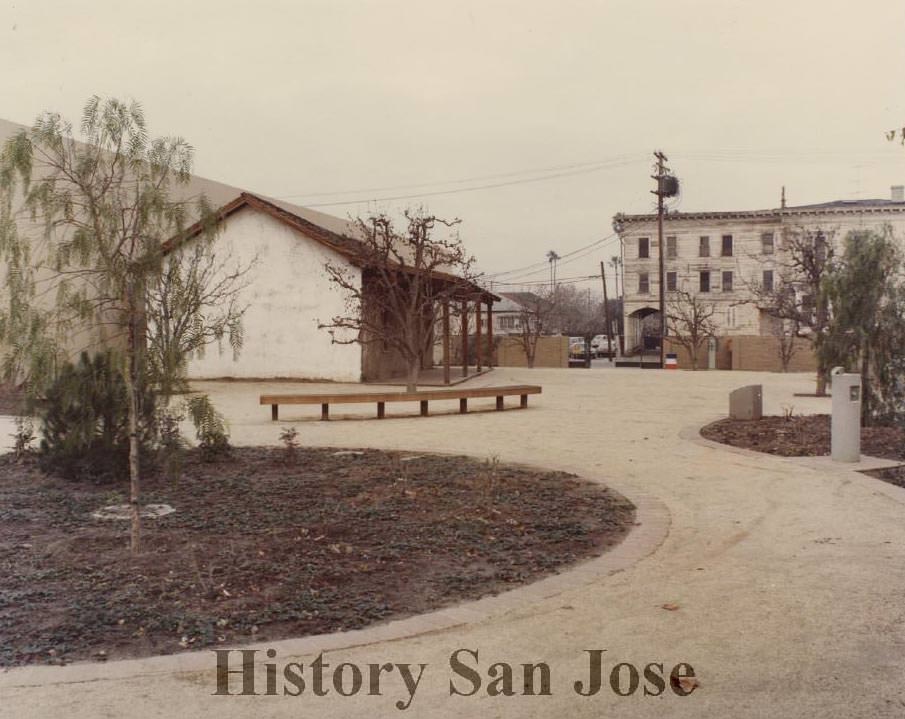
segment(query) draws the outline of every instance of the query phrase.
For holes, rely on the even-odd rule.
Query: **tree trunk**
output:
[[[138,333],[136,325],[136,313],[131,310],[132,302],[130,302],[130,312],[127,353],[127,365],[126,380],[128,396],[129,460],[131,525],[130,546],[133,555],[139,554],[141,550],[140,480],[140,468],[138,428],[139,420],[139,399],[138,342]]]
[[[414,360],[410,360],[408,370],[406,390],[409,392],[416,392],[420,373],[420,358],[415,358]]]
[[[870,379],[870,351],[868,343],[864,341],[863,346],[861,368],[861,381],[862,387],[861,402],[861,416],[862,426],[872,426],[874,399]]]
[[[816,384],[816,395],[821,397],[826,396],[827,381],[825,369],[818,366]]]

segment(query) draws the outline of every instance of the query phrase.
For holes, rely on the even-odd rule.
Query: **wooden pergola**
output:
[[[462,360],[461,372],[463,377],[467,377],[469,370],[469,341],[470,317],[473,313],[475,320],[475,372],[481,372],[483,368],[493,368],[493,303],[501,298],[474,285],[461,298],[449,298],[443,301],[442,309],[443,359],[442,363],[444,384],[451,385],[451,357],[450,304],[457,301],[460,305],[460,325]],[[486,307],[486,333],[482,333],[482,325],[481,318]]]

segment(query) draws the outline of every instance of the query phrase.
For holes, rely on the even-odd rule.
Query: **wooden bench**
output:
[[[496,397],[496,410],[504,410],[504,397],[518,395],[520,399],[520,408],[527,408],[528,395],[541,393],[542,387],[533,385],[514,385],[512,386],[484,387],[463,389],[435,389],[410,392],[368,392],[325,394],[286,394],[260,395],[260,405],[271,405],[272,420],[277,422],[279,405],[294,404],[321,404],[321,420],[329,420],[329,405],[335,404],[377,403],[377,419],[384,419],[386,402],[420,402],[420,416],[428,416],[428,401],[459,399],[459,413],[466,413],[468,409],[468,399]]]

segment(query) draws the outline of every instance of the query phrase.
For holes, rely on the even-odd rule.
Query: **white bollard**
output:
[[[861,398],[861,374],[844,373],[844,367],[836,367],[831,371],[832,393],[831,441],[831,456],[834,461],[843,462],[860,462]]]

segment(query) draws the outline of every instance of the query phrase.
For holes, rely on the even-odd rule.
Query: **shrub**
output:
[[[128,396],[125,380],[114,355],[110,351],[92,356],[82,353],[77,364],[65,364],[47,391],[40,414],[42,439],[40,446],[42,463],[45,468],[72,479],[110,480],[128,474],[129,437],[128,422]],[[139,422],[139,440],[141,451],[146,453],[155,437],[154,402],[153,394],[145,387],[140,393]]]
[[[35,435],[33,422],[30,417],[16,416],[15,422],[16,431],[10,436],[14,439],[13,453],[17,461],[21,461],[34,453],[33,443],[36,437]]]
[[[298,432],[295,427],[290,427],[283,430],[280,434],[280,440],[284,446],[284,459],[287,464],[296,464],[299,445],[298,439]]]
[[[229,454],[230,449],[228,429],[224,418],[215,408],[207,395],[197,395],[186,400],[185,407],[196,429],[196,434],[204,461],[214,461]]]
[[[165,409],[159,411],[157,416],[158,440],[157,453],[159,463],[166,478],[177,482],[181,477],[183,456],[187,443],[180,430],[180,423],[185,419],[185,415],[173,410]]]

